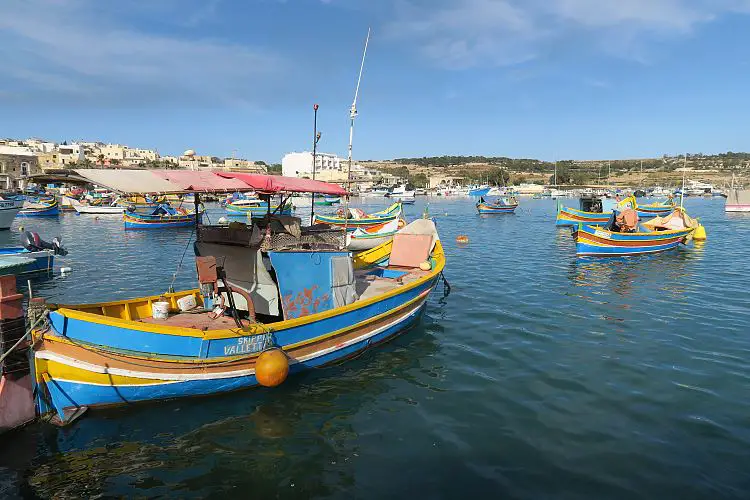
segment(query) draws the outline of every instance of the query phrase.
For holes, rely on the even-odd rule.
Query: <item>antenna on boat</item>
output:
[[[365,60],[371,32],[370,27],[368,30],[361,63],[353,101],[350,110],[350,129],[348,151],[348,167],[346,188],[347,192],[345,199],[344,215],[345,219],[344,230],[345,228],[345,239],[346,241],[346,236],[348,216],[348,207],[349,193],[351,189],[352,148],[353,144],[354,121],[358,114],[356,106],[358,98],[358,94],[361,82]]]
[[[316,158],[317,144],[321,137],[321,133],[317,131],[317,114],[319,107],[317,103],[313,105],[314,115],[314,137],[312,159],[312,180],[315,180],[316,166]],[[312,226],[314,222],[314,215],[315,195],[314,191],[311,195],[311,212],[310,225]]]

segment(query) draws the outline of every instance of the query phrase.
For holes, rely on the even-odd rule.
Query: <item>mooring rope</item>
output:
[[[32,324],[13,346],[0,357],[0,364],[4,361],[6,357],[18,347],[26,338],[31,332],[42,320],[46,318],[49,312],[46,309],[43,314]]]

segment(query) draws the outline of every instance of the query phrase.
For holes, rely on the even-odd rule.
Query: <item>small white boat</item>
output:
[[[24,204],[24,200],[11,197],[6,198],[4,197],[0,197],[0,230],[9,230],[15,217],[22,208]]]
[[[369,250],[390,240],[403,224],[402,219],[398,218],[388,222],[367,228],[358,228],[346,235],[346,249],[354,251]]]
[[[77,200],[70,198],[70,203],[78,214],[95,214],[99,215],[114,214],[121,214],[125,212],[126,207],[120,206],[116,206],[117,200],[111,205],[98,205],[82,204]]]

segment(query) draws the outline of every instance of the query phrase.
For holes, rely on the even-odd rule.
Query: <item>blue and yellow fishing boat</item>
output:
[[[344,217],[344,207],[340,208],[335,216],[315,214],[314,219],[314,223],[323,223],[334,227],[338,227],[342,228],[346,226],[349,231],[353,231],[357,228],[365,228],[389,222],[398,219],[402,213],[402,206],[400,202],[396,202],[384,210],[370,214],[366,214],[362,210],[354,208],[349,208],[349,218]]]
[[[123,213],[124,229],[162,229],[191,227],[195,225],[196,219],[195,212],[190,212],[184,209],[178,208],[176,209],[168,205],[160,204],[148,214],[131,211],[127,211]],[[199,219],[201,215],[199,212]]]
[[[22,209],[18,212],[17,217],[56,217],[60,214],[58,202],[53,198],[42,198],[37,201],[33,201],[27,200]]]
[[[357,269],[350,252],[290,249],[287,242],[280,250],[219,244],[205,232],[196,244],[199,289],[121,301],[79,305],[50,305],[47,323],[33,331],[35,392],[40,413],[54,412],[63,424],[89,407],[100,407],[181,397],[211,395],[263,385],[272,386],[282,383],[288,374],[339,362],[402,333],[419,321],[429,295],[439,281],[446,259],[433,221],[421,218],[401,230],[390,243],[389,266]]]
[[[608,224],[601,226],[580,224],[572,233],[576,244],[576,254],[580,257],[594,256],[599,257],[617,257],[656,253],[673,249],[681,243],[686,242],[699,225],[697,221],[689,217],[681,208],[677,208],[671,216],[664,218],[660,218],[656,224],[638,224],[636,216],[631,223],[633,230],[629,231],[619,231],[617,221],[620,217],[613,213]]]
[[[618,208],[619,200],[605,198],[600,196],[590,195],[586,195],[579,198],[579,209],[563,206],[558,202],[556,222],[556,226],[576,226],[580,224],[604,225],[608,222],[611,216],[612,212]]]
[[[675,205],[670,199],[663,202],[657,202],[645,205],[635,204],[635,210],[640,218],[644,218],[661,217],[669,215],[675,209]]]
[[[512,197],[508,198],[497,198],[494,202],[486,202],[483,197],[476,205],[477,210],[479,214],[488,214],[511,213],[518,207],[518,202],[516,198]]]

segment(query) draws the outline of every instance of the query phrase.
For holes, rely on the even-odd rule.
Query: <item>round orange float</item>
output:
[[[469,241],[469,239],[467,235],[460,235],[456,237],[456,242],[459,243],[468,243]]]
[[[275,348],[262,352],[256,361],[255,370],[256,378],[259,384],[266,387],[275,387],[284,382],[288,375],[289,371],[289,363],[286,355],[281,349]]]

